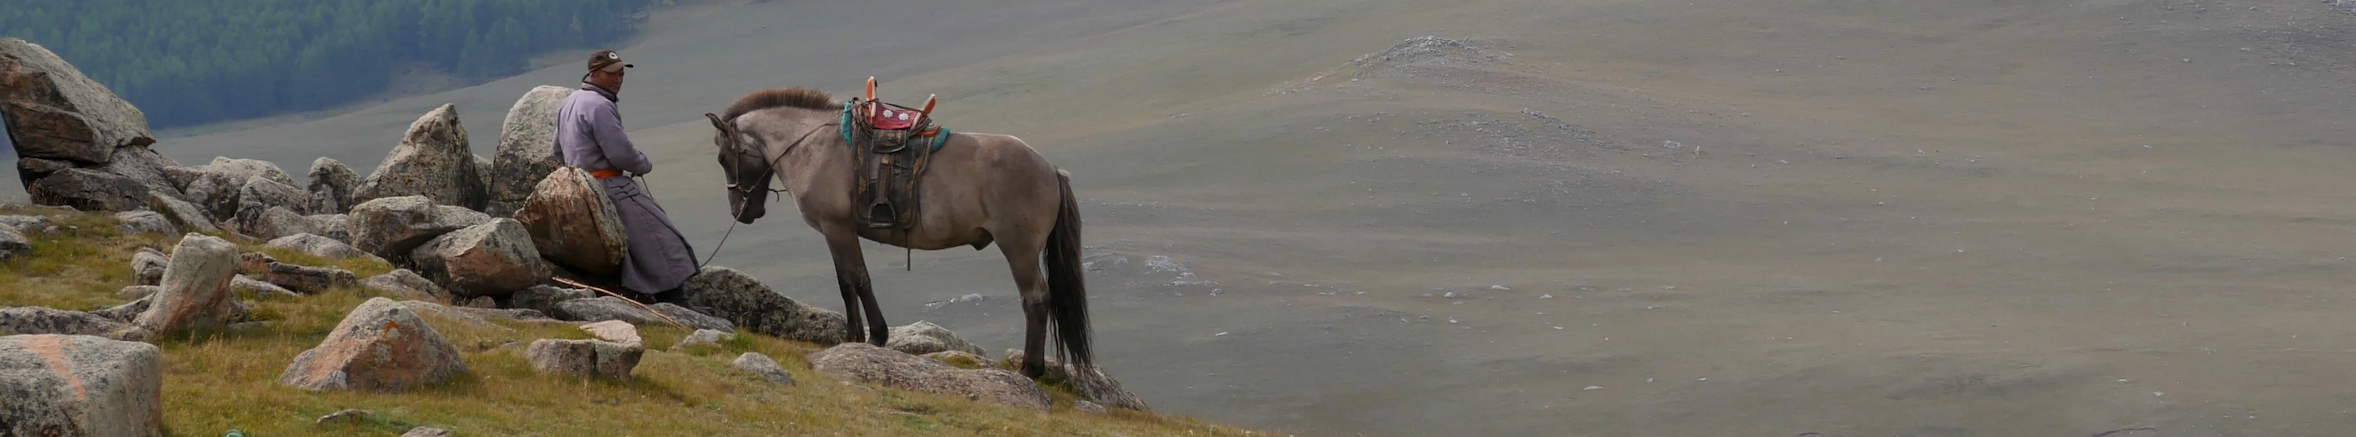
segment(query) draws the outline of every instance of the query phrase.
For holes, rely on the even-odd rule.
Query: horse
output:
[[[943,131],[949,137],[932,154],[914,186],[919,200],[912,223],[905,228],[871,227],[854,218],[855,154],[869,152],[852,147],[840,133],[848,106],[825,92],[800,87],[762,89],[737,98],[722,115],[706,114],[717,131],[714,140],[727,184],[729,207],[736,222],[750,225],[767,214],[763,202],[771,192],[782,192],[796,205],[805,223],[822,235],[831,255],[849,323],[846,339],[882,346],[890,333],[875,299],[859,238],[908,249],[939,250],[965,246],[981,251],[995,242],[1011,270],[1026,320],[1022,375],[1035,379],[1045,374],[1043,339],[1052,335],[1063,361],[1085,369],[1094,364],[1081,259],[1081,221],[1067,172],[1053,165],[1028,144],[1013,135]],[[770,189],[772,181],[783,184],[783,190]]]

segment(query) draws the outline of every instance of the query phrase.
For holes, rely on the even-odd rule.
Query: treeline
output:
[[[0,35],[23,38],[46,47],[142,109],[155,127],[179,126],[330,107],[384,90],[399,68],[422,62],[467,78],[483,78],[522,72],[530,56],[552,50],[609,43],[630,35],[644,20],[647,0],[0,0]]]

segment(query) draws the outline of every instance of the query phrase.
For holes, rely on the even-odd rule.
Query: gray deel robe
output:
[[[633,177],[618,176],[599,180],[620,213],[628,238],[628,250],[619,269],[623,286],[641,293],[659,293],[678,287],[698,271],[692,249],[676,229],[667,214]],[[638,176],[652,172],[652,162],[631,143],[625,133],[616,105],[618,98],[612,93],[592,84],[584,84],[581,89],[564,100],[559,108],[556,138],[557,151],[566,165],[585,170],[616,169]]]

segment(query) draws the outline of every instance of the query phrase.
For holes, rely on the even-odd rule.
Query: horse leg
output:
[[[1049,322],[1050,311],[1047,300],[1048,296],[1041,268],[1040,249],[1037,244],[1010,244],[1002,241],[1000,248],[1010,267],[1021,299],[1026,322],[1024,349],[1025,358],[1020,368],[1021,375],[1035,380],[1045,374],[1045,340]]]
[[[831,256],[835,264],[838,286],[845,302],[844,311],[848,322],[843,342],[857,342],[867,340],[863,335],[862,298],[870,287],[870,279],[856,235],[848,232],[827,232],[825,235]]]
[[[867,314],[868,328],[868,343],[882,348],[887,344],[889,335],[889,327],[882,314],[877,300],[874,295],[872,284],[867,279],[867,273],[863,265],[859,272],[860,277],[859,286],[860,298]]]

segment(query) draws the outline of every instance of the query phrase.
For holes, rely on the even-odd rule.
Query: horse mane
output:
[[[834,99],[830,94],[813,89],[802,87],[772,88],[759,90],[745,95],[734,101],[728,108],[722,120],[734,120],[738,117],[751,112],[772,108],[787,107],[816,110],[839,110],[842,104]]]

